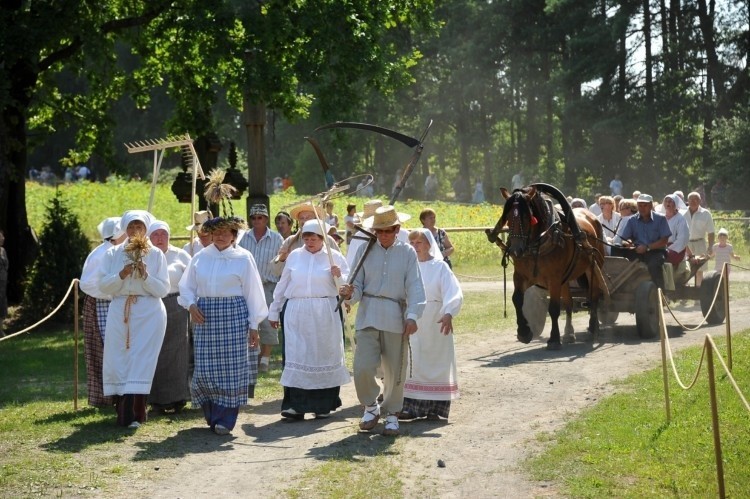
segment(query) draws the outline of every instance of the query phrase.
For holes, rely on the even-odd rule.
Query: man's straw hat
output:
[[[203,211],[198,211],[193,214],[194,224],[186,227],[186,230],[193,231],[199,231],[203,223],[204,223],[213,217],[210,211],[205,210]]]
[[[374,216],[365,219],[362,225],[366,228],[371,229],[383,229],[398,225],[410,219],[410,215],[403,213],[397,212],[393,206],[387,205],[376,209]]]
[[[356,213],[358,217],[362,220],[374,216],[376,209],[384,205],[380,199],[373,199],[368,201],[364,205],[364,211]]]
[[[289,213],[292,218],[298,221],[300,213],[307,212],[317,212],[317,218],[324,219],[326,216],[325,211],[319,206],[313,206],[310,202],[306,202],[296,206],[291,209]]]

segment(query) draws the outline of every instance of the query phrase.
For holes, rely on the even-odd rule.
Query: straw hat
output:
[[[306,202],[292,208],[289,213],[292,218],[298,221],[300,213],[307,212],[317,212],[317,217],[324,219],[326,216],[325,211],[319,206],[313,206],[310,202]]]
[[[365,219],[363,223],[363,227],[371,229],[381,229],[399,225],[412,217],[408,214],[397,212],[393,206],[387,205],[376,209],[374,216]]]
[[[194,224],[186,227],[186,230],[193,231],[199,231],[203,223],[204,223],[213,217],[210,211],[205,210],[203,211],[199,211],[195,212],[193,216]]]
[[[376,209],[384,205],[380,199],[373,199],[368,201],[364,205],[364,212],[357,212],[356,214],[362,221],[366,218],[374,216]]]

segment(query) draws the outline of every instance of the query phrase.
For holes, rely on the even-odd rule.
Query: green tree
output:
[[[408,45],[395,43],[397,31],[403,37],[431,25],[432,2],[337,0],[244,2],[237,0],[137,1],[107,0],[93,5],[83,2],[3,2],[0,11],[0,103],[2,110],[0,133],[0,227],[6,231],[11,265],[9,298],[18,300],[30,243],[25,205],[24,177],[26,173],[29,133],[44,134],[61,127],[77,126],[76,149],[69,154],[71,164],[85,159],[95,152],[105,157],[111,154],[114,117],[107,112],[119,97],[127,94],[139,109],[148,111],[153,89],[164,88],[175,107],[166,131],[198,135],[216,129],[220,120],[212,112],[217,101],[227,101],[237,113],[226,119],[239,125],[239,113],[249,105],[260,103],[292,120],[307,116],[312,102],[317,101],[322,116],[337,117],[358,103],[361,88],[371,88],[384,92],[407,81],[416,54],[413,49],[400,51]],[[123,46],[129,58],[123,63]]]
[[[24,295],[21,320],[27,324],[40,319],[55,309],[61,302],[74,279],[80,277],[83,265],[89,250],[88,241],[77,217],[70,211],[60,192],[51,200],[47,208],[47,223],[40,234],[39,243],[39,254],[31,269]],[[73,299],[68,299],[64,306],[54,319],[69,322],[73,317]]]

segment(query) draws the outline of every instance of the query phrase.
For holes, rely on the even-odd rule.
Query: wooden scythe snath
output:
[[[158,176],[165,149],[181,148],[182,156],[192,173],[192,184],[190,224],[193,224],[193,213],[195,212],[196,184],[197,178],[205,178],[198,156],[194,148],[193,141],[188,133],[183,135],[170,137],[159,139],[147,139],[124,144],[129,153],[135,153],[153,151],[154,156],[152,182],[151,187],[148,207],[147,211],[151,212],[153,207],[155,192]]]
[[[389,204],[394,205],[417,164],[424,148],[424,142],[433,123],[431,119],[426,128],[422,134],[418,139],[387,128],[372,124],[352,122],[336,122],[318,127],[315,131],[338,128],[351,128],[364,130],[382,134],[403,143],[409,147],[415,148],[401,177],[392,194]],[[362,255],[358,260],[350,274],[347,284],[351,284],[360,270],[366,257],[374,244],[376,240],[375,234],[366,230],[360,225],[355,225],[356,229],[360,232],[364,233],[368,238],[367,245]],[[338,310],[343,302],[343,298],[339,297],[338,304],[336,310]]]

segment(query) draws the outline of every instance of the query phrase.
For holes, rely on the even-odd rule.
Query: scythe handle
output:
[[[365,233],[368,237],[365,249],[362,255],[358,260],[353,270],[350,274],[346,284],[350,284],[349,285],[353,283],[363,264],[367,255],[376,242],[376,237],[371,233],[365,230],[360,227],[357,228],[361,231]],[[341,305],[345,300],[343,297],[339,296],[335,310],[336,311],[340,310]]]

